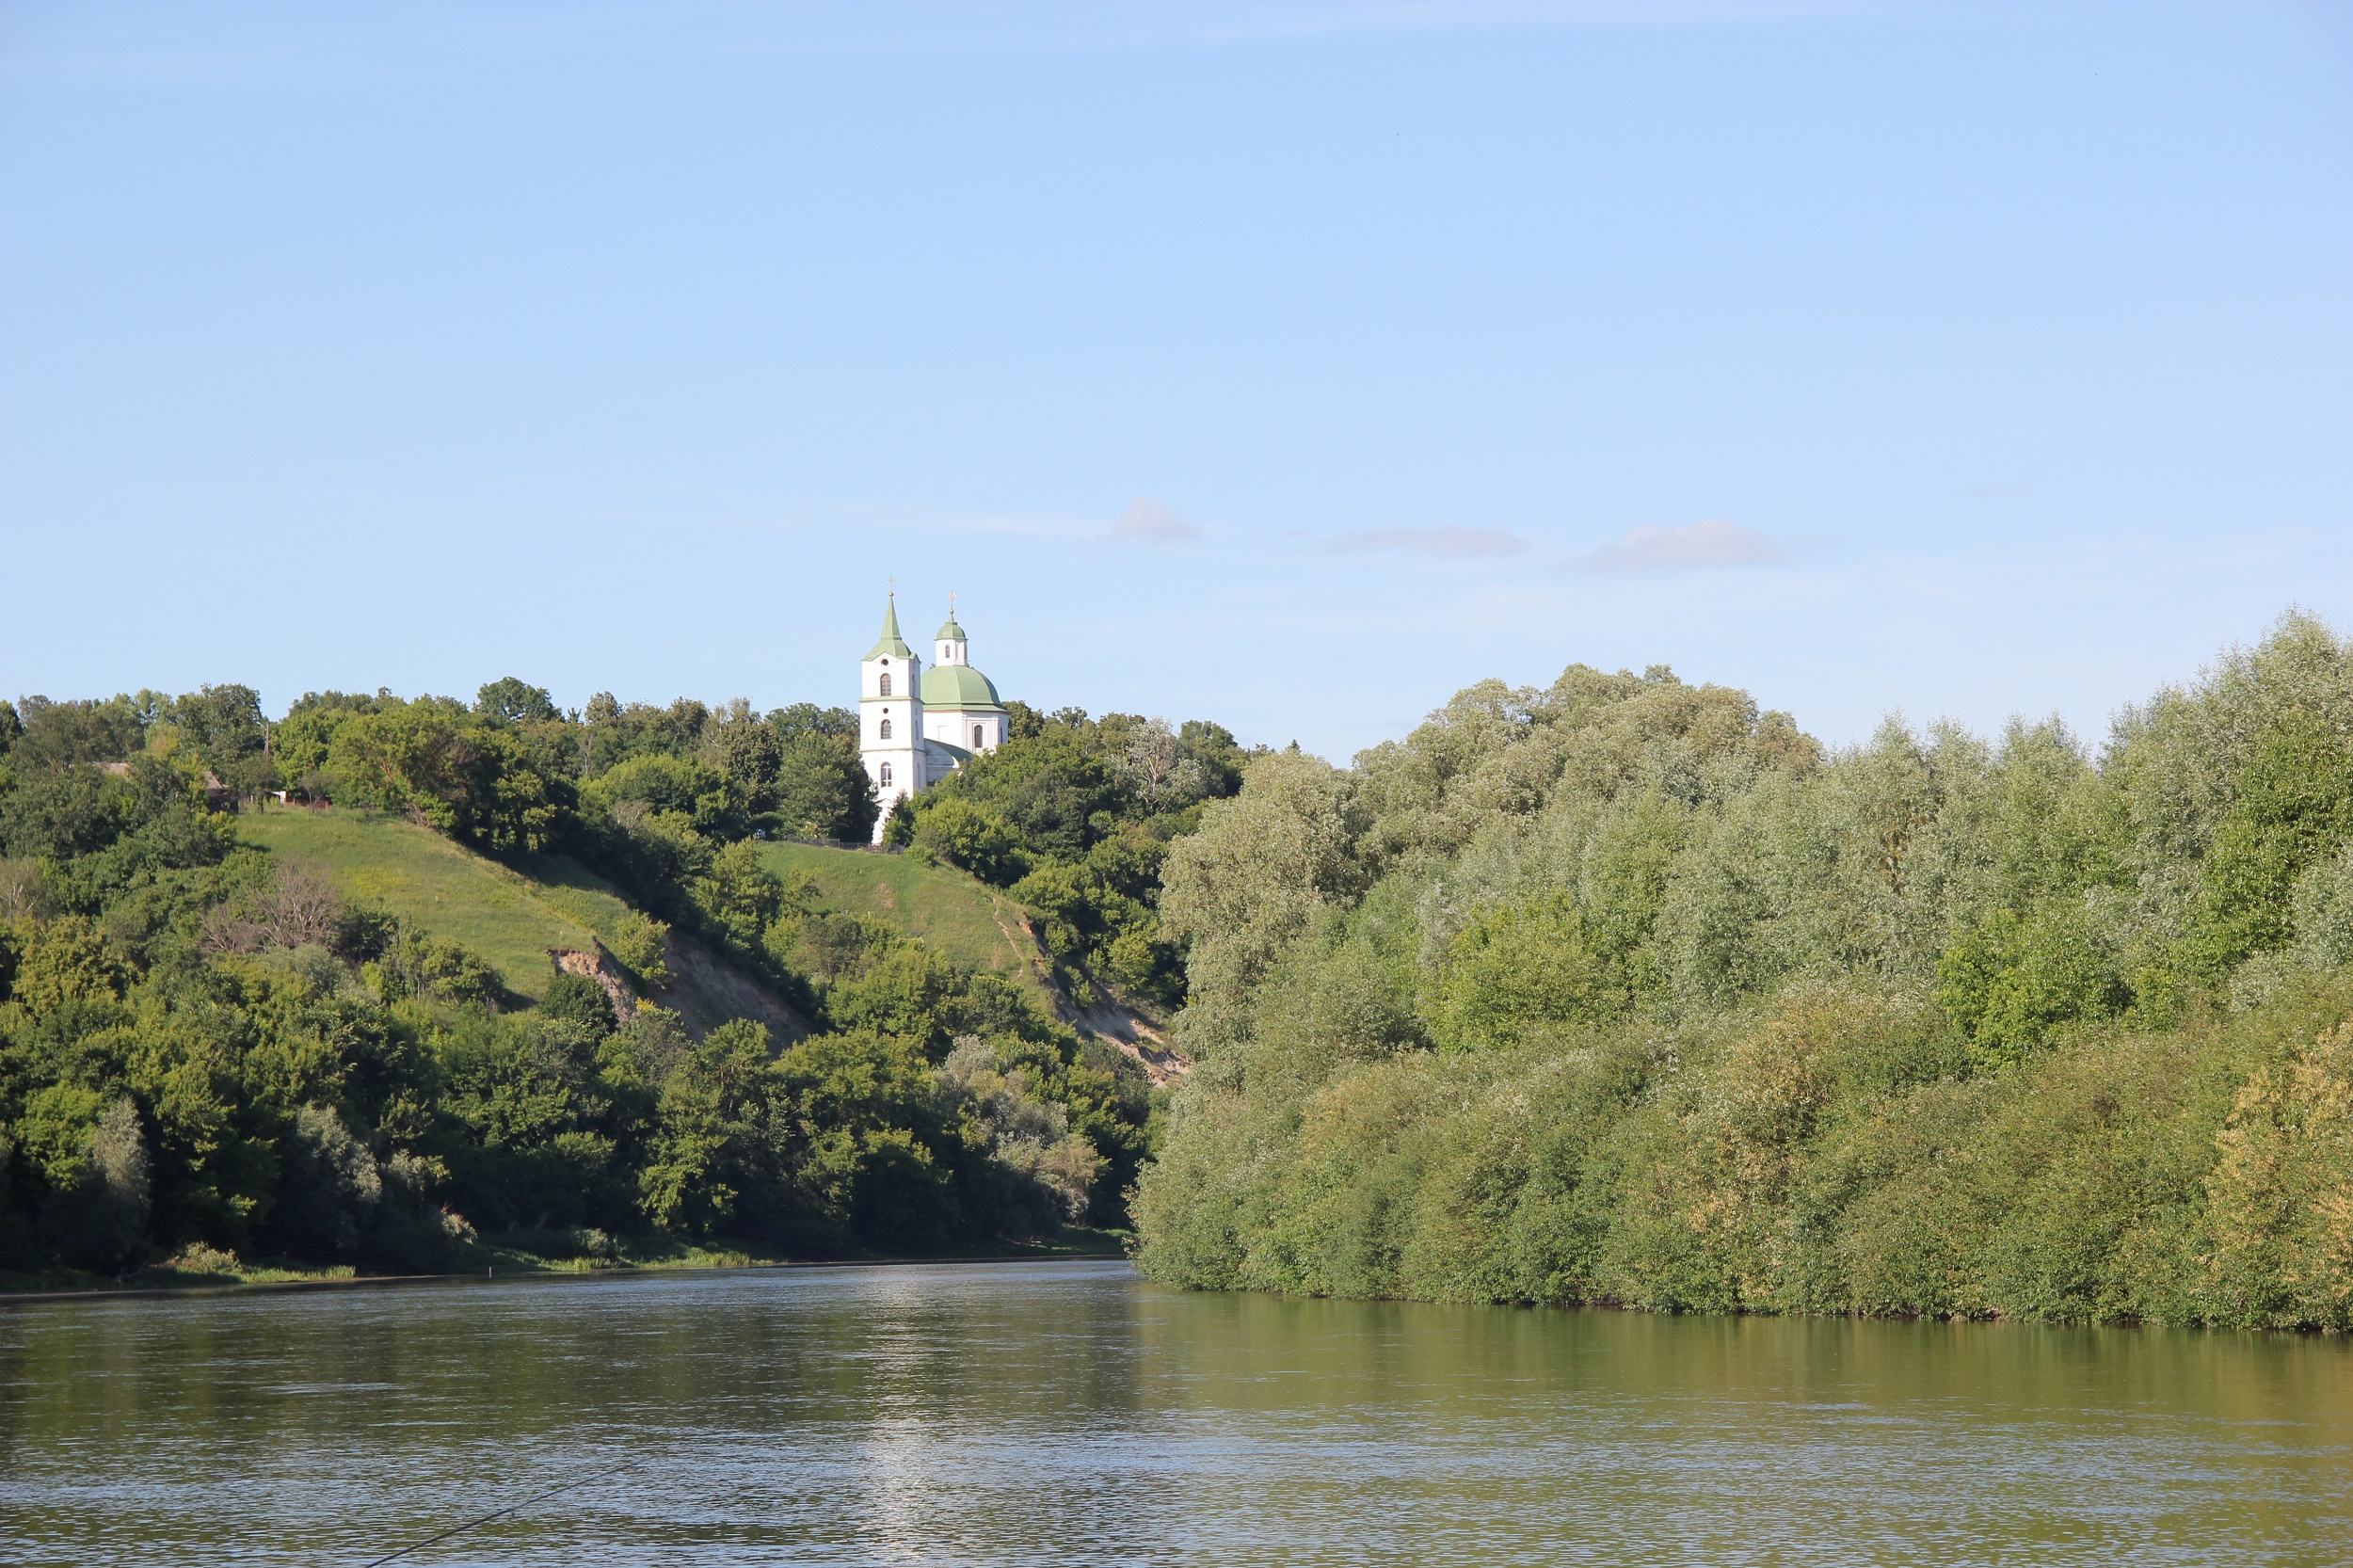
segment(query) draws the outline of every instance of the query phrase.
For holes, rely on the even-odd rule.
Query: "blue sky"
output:
[[[0,40],[0,692],[77,695],[244,680],[276,710],[308,688],[458,692],[512,672],[557,695],[848,701],[890,576],[919,636],[956,590],[977,665],[1032,702],[1223,719],[1245,738],[1347,757],[1484,676],[1542,683],[1573,660],[1740,684],[1833,743],[1860,739],[1890,710],[1977,725],[2057,711],[2096,738],[2111,713],[2300,605],[2353,626],[2353,7],[1224,3],[1176,6],[7,6]]]

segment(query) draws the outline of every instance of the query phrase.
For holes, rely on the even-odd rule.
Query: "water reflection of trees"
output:
[[[483,1553],[653,1561],[694,1550],[856,1560],[1439,1558],[1804,1556],[1801,1544],[1865,1539],[1921,1560],[2066,1539],[2118,1543],[2194,1516],[2203,1540],[2318,1544],[2353,1527],[2337,1482],[2353,1422],[2353,1355],[2342,1342],[2162,1332],[1547,1311],[1180,1293],[1142,1286],[1115,1266],[830,1270],[134,1303],[56,1303],[0,1316],[0,1496],[12,1537],[65,1560],[159,1560],[224,1553],[296,1561],[411,1538],[562,1479],[591,1483],[488,1528],[472,1544]]]

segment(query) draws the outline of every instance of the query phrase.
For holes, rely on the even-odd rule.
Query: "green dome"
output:
[[[973,711],[1001,711],[1001,704],[992,682],[969,665],[939,664],[923,671],[920,681],[920,699],[927,708]]]
[[[935,635],[935,640],[968,641],[966,632],[955,621],[952,613],[950,617],[938,630]]]

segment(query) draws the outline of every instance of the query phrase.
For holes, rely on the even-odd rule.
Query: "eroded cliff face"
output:
[[[994,913],[1010,945],[1025,952],[1033,977],[1050,993],[1058,1015],[1083,1033],[1104,1039],[1139,1063],[1155,1088],[1182,1080],[1193,1068],[1191,1059],[1169,1043],[1165,1024],[1142,1011],[1107,998],[1081,1009],[1054,980],[1053,968],[1026,912],[1008,902]]]
[[[1169,1043],[1163,1027],[1141,1013],[1106,1000],[1082,1011],[1064,999],[1064,1017],[1082,1032],[1110,1043],[1139,1063],[1155,1088],[1180,1080],[1192,1070],[1192,1061]]]
[[[723,1022],[742,1018],[764,1024],[780,1044],[811,1033],[810,1023],[780,998],[710,953],[698,944],[672,934],[664,938],[664,960],[673,980],[641,997],[626,972],[603,950],[552,949],[549,955],[557,971],[592,978],[604,989],[618,1019],[627,1021],[641,1000],[676,1012],[691,1033],[699,1040]]]

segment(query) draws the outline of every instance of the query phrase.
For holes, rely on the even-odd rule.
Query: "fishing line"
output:
[[[370,1561],[362,1568],[379,1568],[428,1546],[520,1510],[535,1502],[568,1491],[630,1468],[634,1462],[626,1462],[614,1469],[596,1476],[584,1477],[540,1491],[493,1512],[472,1518]]]

